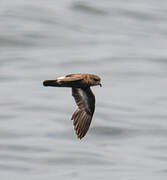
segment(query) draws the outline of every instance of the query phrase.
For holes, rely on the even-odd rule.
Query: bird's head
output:
[[[101,78],[99,76],[91,74],[90,77],[90,84],[91,86],[95,86],[100,85],[100,87],[102,87],[101,80]]]

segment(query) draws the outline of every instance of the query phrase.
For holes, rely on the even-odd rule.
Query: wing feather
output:
[[[72,75],[63,76],[65,77],[60,77],[55,80],[45,80],[43,83],[44,86],[48,86],[61,87],[74,87],[78,86],[76,87],[80,86],[80,84],[84,77],[80,74],[70,74]]]
[[[83,89],[79,88],[72,88],[72,96],[73,96],[75,100],[77,105],[78,105],[78,109],[73,113],[72,117],[74,128],[78,137],[78,138],[82,139],[80,138],[84,137],[88,130],[91,122],[95,107],[95,99],[94,95],[91,90],[90,88]]]
[[[79,74],[70,74],[68,75],[67,75],[64,77],[57,78],[57,80],[65,82],[68,82],[82,80],[83,79],[83,75]]]

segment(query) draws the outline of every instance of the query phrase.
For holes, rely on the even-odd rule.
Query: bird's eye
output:
[[[94,78],[94,81],[100,81],[98,79]]]

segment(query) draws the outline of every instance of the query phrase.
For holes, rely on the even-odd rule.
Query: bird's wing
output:
[[[75,86],[79,87],[77,86],[81,87],[80,86],[81,81],[85,78],[84,77],[82,74],[70,74],[63,77],[60,77],[55,80],[45,80],[43,83],[44,86],[48,86],[61,87],[77,87]]]
[[[75,81],[82,80],[83,79],[83,75],[81,74],[68,74],[70,75],[65,75],[67,76],[57,78],[57,80],[64,81],[64,82]]]
[[[75,101],[78,106],[78,108],[73,114],[71,119],[73,120],[74,128],[78,137],[78,138],[82,139],[80,138],[84,137],[88,130],[91,122],[95,107],[95,97],[90,88],[83,89],[81,88],[72,88],[72,96],[74,97]]]

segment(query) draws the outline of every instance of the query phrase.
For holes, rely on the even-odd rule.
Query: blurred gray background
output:
[[[6,0],[0,2],[0,108],[0,179],[5,180],[44,180],[48,179],[75,180],[106,180],[110,179],[123,180],[166,180],[167,174],[167,66],[167,1],[161,0],[112,0],[81,1],[73,0],[63,0],[59,1],[51,0],[13,0],[15,1]],[[92,87],[96,97],[96,111],[94,115],[90,130],[84,139],[78,140],[74,132],[72,122],[70,118],[76,107],[70,89],[46,88],[42,86],[42,81],[46,79],[53,79],[71,73],[93,73],[101,76],[103,87]]]

